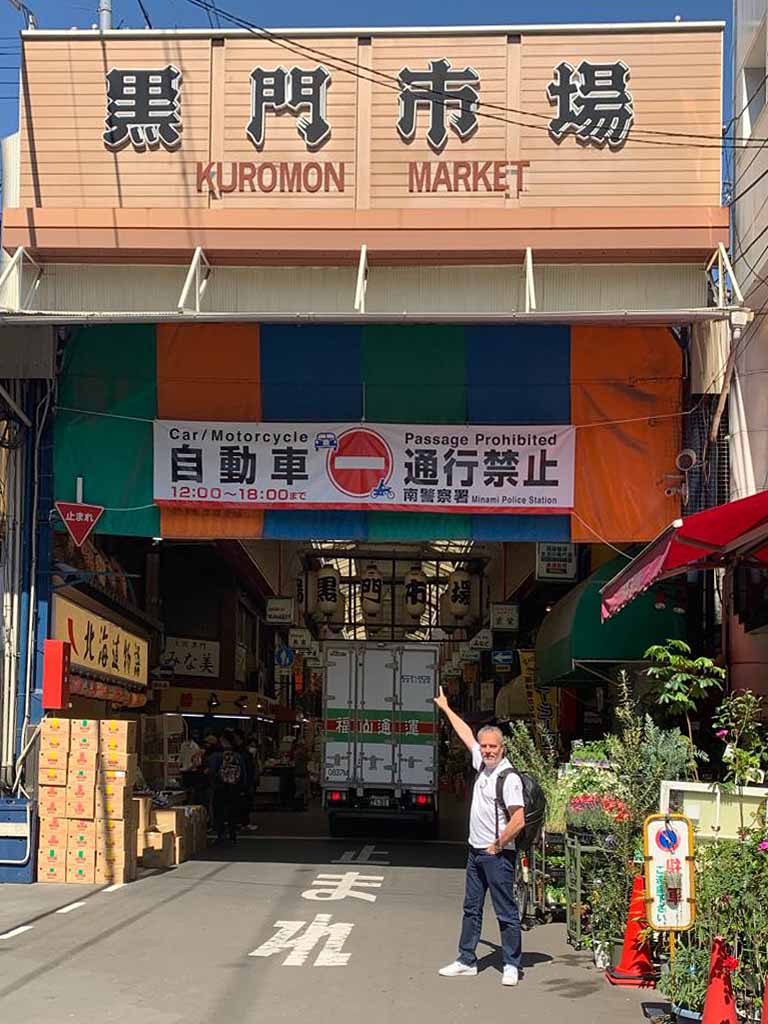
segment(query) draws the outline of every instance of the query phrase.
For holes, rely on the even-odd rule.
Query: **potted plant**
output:
[[[708,982],[710,958],[711,952],[708,944],[702,946],[699,934],[695,932],[682,939],[678,945],[674,960],[670,961],[669,970],[663,974],[658,984],[659,991],[670,999],[673,1011],[679,1024],[688,1024],[701,1019]]]

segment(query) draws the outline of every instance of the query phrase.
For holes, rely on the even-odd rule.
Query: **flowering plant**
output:
[[[628,821],[630,817],[629,809],[623,801],[616,798],[600,794],[591,793],[574,796],[570,799],[566,812],[566,819],[568,824],[574,827],[587,829],[593,831],[604,831],[612,828],[615,824]]]

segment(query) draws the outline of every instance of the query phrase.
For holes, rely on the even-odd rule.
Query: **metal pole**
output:
[[[99,29],[102,33],[112,30],[112,0],[99,0],[98,10],[99,24]]]

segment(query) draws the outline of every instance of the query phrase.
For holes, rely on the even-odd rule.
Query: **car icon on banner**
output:
[[[334,432],[321,432],[315,435],[315,450],[318,451],[325,449],[336,450],[338,447],[338,441]]]
[[[379,483],[371,492],[371,498],[379,498],[394,499],[395,495],[393,489],[386,484],[384,479],[381,479]]]

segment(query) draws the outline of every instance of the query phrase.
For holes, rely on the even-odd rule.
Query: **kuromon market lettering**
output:
[[[197,191],[215,194],[225,194],[237,192],[282,193],[344,193],[346,185],[346,162],[318,161],[269,162],[218,161],[209,163],[197,162]]]
[[[410,193],[449,192],[512,192],[516,199],[523,190],[523,169],[530,166],[530,161],[441,161],[416,161],[408,163],[408,189]]]

